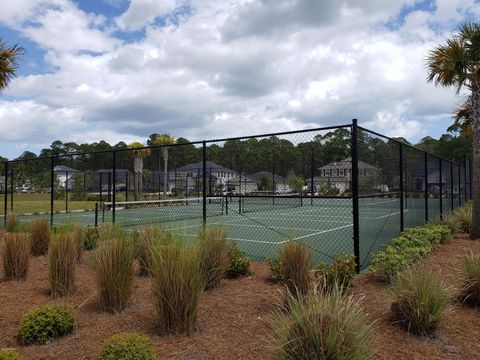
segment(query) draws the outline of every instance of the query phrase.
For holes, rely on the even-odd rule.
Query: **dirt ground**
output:
[[[190,336],[156,336],[155,311],[150,293],[149,279],[136,277],[132,304],[127,310],[115,315],[103,313],[96,308],[95,287],[91,264],[92,254],[87,252],[77,269],[76,276],[77,289],[74,295],[63,300],[54,300],[49,297],[47,275],[47,257],[32,258],[27,281],[21,282],[0,280],[0,348],[15,347],[27,359],[94,359],[104,339],[115,333],[126,331],[137,331],[151,337],[155,343],[158,359],[272,359],[269,340],[272,335],[271,323],[272,311],[278,301],[281,287],[268,281],[268,271],[264,263],[252,263],[253,275],[245,278],[224,280],[219,288],[204,295],[201,301],[198,319],[198,329]],[[437,337],[432,340],[410,336],[388,321],[389,304],[385,297],[386,286],[369,275],[361,275],[355,282],[352,292],[354,296],[360,298],[370,319],[375,322],[374,347],[378,350],[375,359],[480,359],[480,312],[453,302],[446,313],[442,327]],[[30,309],[48,303],[67,303],[77,309],[77,327],[74,333],[43,346],[21,346],[18,336],[20,317]],[[464,237],[458,237],[452,241],[437,248],[427,261],[428,266],[436,268],[455,293],[458,283],[458,273],[463,255],[471,251],[480,255],[480,241],[472,241]]]

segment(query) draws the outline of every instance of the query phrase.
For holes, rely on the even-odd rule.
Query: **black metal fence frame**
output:
[[[400,231],[404,231],[405,225],[404,216],[406,191],[405,184],[404,161],[404,149],[408,147],[424,154],[425,162],[425,195],[425,222],[436,220],[429,218],[428,169],[428,157],[439,159],[440,195],[443,189],[442,174],[445,163],[450,166],[450,184],[451,204],[446,204],[440,196],[439,206],[440,218],[444,216],[444,211],[447,206],[453,211],[456,205],[461,205],[472,198],[472,161],[465,156],[463,166],[446,159],[428,153],[413,146],[368,129],[359,126],[356,119],[352,119],[351,124],[266,134],[189,142],[188,145],[202,146],[202,193],[203,203],[202,212],[204,225],[207,221],[207,145],[213,143],[234,140],[244,140],[256,137],[266,137],[331,130],[348,127],[351,131],[352,189],[352,194],[342,198],[352,200],[353,248],[354,255],[357,260],[356,268],[359,272],[363,264],[360,263],[360,243],[359,198],[373,196],[377,194],[359,195],[359,184],[358,131],[361,130],[398,144],[399,148],[398,156],[400,165],[399,169],[400,179],[399,189],[400,199]],[[13,209],[14,182],[10,181],[10,189],[7,188],[9,175],[13,176],[13,164],[26,161],[50,160],[50,225],[53,227],[55,190],[54,177],[55,179],[54,168],[59,155],[54,155],[32,159],[19,159],[7,161],[0,164],[4,166],[4,225],[6,224],[8,211],[8,195],[10,191],[10,208]],[[116,161],[117,153],[131,150],[123,148],[100,151],[92,153],[76,153],[62,154],[61,157],[74,156],[83,156],[97,154],[112,153],[112,169],[113,175],[109,181],[109,196],[111,192],[112,212],[112,222],[115,224],[116,180]],[[454,166],[458,167],[458,204],[454,204]],[[145,146],[136,150],[181,146],[186,144],[172,144],[166,145]],[[313,189],[314,157],[312,148],[310,188]],[[95,226],[97,225],[99,206],[95,203]],[[462,187],[460,183],[463,172],[463,195],[461,191]],[[100,185],[100,194],[102,191],[102,185]],[[328,198],[328,196],[321,196],[321,198]],[[65,200],[68,201],[68,194]]]

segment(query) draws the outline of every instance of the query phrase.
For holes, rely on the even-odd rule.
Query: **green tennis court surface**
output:
[[[335,253],[353,253],[353,245],[352,200],[348,198],[328,199],[320,198],[284,199],[230,198],[207,199],[207,225],[222,225],[229,233],[229,240],[236,240],[240,248],[253,258],[257,260],[275,256],[280,245],[291,239],[304,243],[313,249],[315,262],[328,260]],[[133,206],[122,203],[116,204],[115,218],[116,223],[130,231],[145,226],[157,225],[172,231],[186,241],[195,239],[202,225],[203,209],[201,202],[190,199],[188,204],[181,200],[158,206],[155,202]],[[396,198],[365,198],[359,200],[361,259],[362,264],[368,263],[370,254],[377,251],[385,243],[400,233],[400,201]],[[73,222],[85,225],[94,225],[95,215],[94,211],[78,212],[54,214],[54,225],[60,225],[67,222]],[[112,210],[108,208],[98,213],[98,223],[112,223]],[[421,201],[410,201],[412,224],[417,218],[415,206],[421,214]],[[24,222],[36,218],[49,218],[49,215],[31,215],[19,217]],[[405,218],[409,219],[409,209],[405,209]],[[424,218],[419,218],[417,222],[422,223]]]

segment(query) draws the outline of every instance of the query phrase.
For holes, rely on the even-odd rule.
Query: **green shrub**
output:
[[[15,349],[11,348],[7,348],[3,349],[0,349],[0,360],[21,360],[22,358],[18,352]]]
[[[134,248],[131,242],[126,238],[120,238],[102,242],[96,250],[95,263],[95,273],[98,293],[100,300],[100,304],[105,311],[110,312],[118,312],[124,309],[128,305],[132,292],[133,288],[134,266],[133,268],[134,254]]]
[[[446,307],[450,297],[448,292],[437,273],[423,266],[413,269],[409,268],[405,271],[397,275],[389,292],[391,300],[391,311],[392,319],[407,331],[416,335],[430,336],[435,334],[440,322],[442,314]]]
[[[282,270],[281,261],[277,258],[267,258],[266,261],[270,271],[270,279],[273,281],[283,281]]]
[[[29,264],[30,252],[30,247],[28,237],[28,235],[23,233],[5,233],[4,238],[3,267],[6,279],[11,280],[25,280],[27,276]]]
[[[109,337],[104,343],[96,358],[98,360],[155,360],[156,358],[154,345],[149,337],[135,333],[121,333]]]
[[[88,226],[87,226],[84,232],[83,247],[86,250],[92,250],[96,249],[97,245],[98,245],[99,235],[96,227],[90,225]]]
[[[18,218],[16,214],[12,212],[11,212],[7,214],[5,226],[5,231],[8,232],[17,232],[19,229],[19,223]]]
[[[348,288],[349,288],[356,272],[356,267],[355,256],[346,254],[338,254],[333,256],[333,261],[328,263],[321,263],[316,267],[315,272],[316,277],[320,280],[322,289],[329,291],[337,285],[342,292]]]
[[[395,275],[399,272],[405,270],[407,266],[424,259],[432,250],[437,245],[451,239],[452,235],[450,229],[444,225],[432,224],[428,224],[424,226],[407,229],[401,233],[400,237],[395,239],[388,245],[383,247],[381,251],[372,255],[372,259],[370,265],[370,270],[378,275],[384,280],[390,282]]]
[[[226,273],[227,277],[234,278],[244,276],[250,274],[250,260],[246,256],[245,252],[241,251],[238,247],[236,241],[231,241],[228,246],[227,251],[227,255],[229,263]]]
[[[174,242],[166,245],[155,245],[152,250],[151,268],[152,274],[152,285],[154,300],[157,312],[159,327],[160,334],[177,333],[185,333],[189,334],[194,328],[196,321],[199,301],[204,285],[199,253],[197,247],[191,246],[185,246],[178,242]]]
[[[48,220],[44,219],[36,219],[38,220],[33,220],[29,223],[28,227],[30,235],[31,248],[31,252],[33,256],[39,256],[47,254],[51,237],[50,226]]]
[[[399,272],[403,271],[410,264],[410,260],[404,252],[402,248],[394,247],[390,246],[386,246],[379,252],[372,255],[370,266],[370,271],[373,272],[383,280],[389,282],[391,282],[395,275]]]
[[[44,344],[51,340],[65,335],[73,331],[75,324],[75,316],[73,310],[67,307],[58,305],[51,305],[38,308],[32,310],[22,317],[21,321],[20,330],[21,339],[24,344]]]
[[[460,300],[465,303],[473,307],[480,307],[480,256],[470,255],[464,257],[463,268],[463,273],[461,277],[462,285],[460,296]]]
[[[307,295],[310,289],[311,282],[312,256],[311,250],[307,247],[295,241],[288,241],[280,247],[278,258],[281,265],[281,272],[283,280],[290,294],[295,297],[303,296]]]
[[[201,262],[201,266],[206,290],[216,288],[224,277],[228,266],[227,247],[227,231],[218,226],[204,227],[199,234],[199,246]]]
[[[288,302],[289,312],[279,311],[275,312],[273,327],[275,334],[273,346],[278,359],[287,360],[338,359],[353,360],[362,360],[371,358],[374,353],[371,340],[372,326],[365,317],[360,303],[352,298],[341,295],[340,290],[335,288],[331,291],[318,294],[310,294],[305,298],[301,299],[289,298]]]
[[[75,274],[77,251],[77,240],[74,233],[56,234],[52,239],[49,252],[49,260],[48,275],[50,287],[50,290],[52,297],[61,297],[70,295],[73,291],[75,286]]]

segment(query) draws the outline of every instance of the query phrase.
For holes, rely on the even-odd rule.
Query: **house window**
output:
[[[338,169],[338,176],[343,176],[341,177],[345,176],[345,169],[341,168],[343,169]]]
[[[326,177],[330,177],[331,176],[330,173],[331,175],[330,169],[325,169],[324,172],[325,170],[325,175]]]

